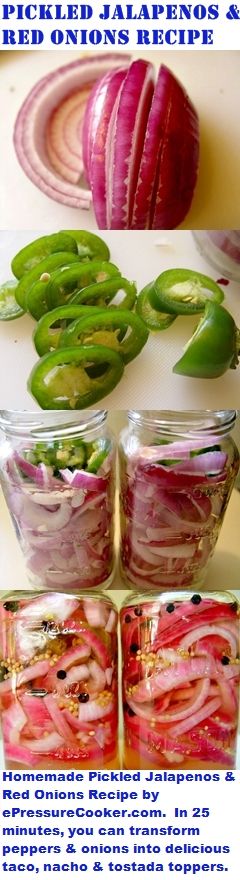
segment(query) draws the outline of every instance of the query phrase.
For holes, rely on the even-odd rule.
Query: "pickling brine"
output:
[[[239,695],[240,666],[239,653],[239,616],[238,603],[230,593],[218,593],[198,594],[170,592],[157,595],[152,593],[147,600],[143,594],[131,594],[121,611],[123,671],[124,755],[124,766],[128,769],[151,769],[177,767],[184,769],[226,769],[235,767]]]
[[[115,456],[114,440],[106,428],[106,413],[98,411],[79,416],[66,413],[49,413],[40,416],[34,413],[1,413],[0,425],[5,432],[6,440],[2,445],[1,466],[1,482],[8,506],[24,556],[30,581],[33,585],[59,589],[89,589],[109,584],[113,575],[114,561],[113,539],[114,535]]]
[[[140,588],[198,587],[203,584],[210,559],[214,550],[230,495],[238,469],[239,458],[237,448],[229,436],[229,431],[234,423],[235,415],[234,411],[212,412],[131,412],[129,414],[129,428],[123,431],[120,440],[121,508],[121,570],[126,584]]]
[[[117,643],[117,612],[112,602],[100,594],[28,593],[16,593],[3,596],[0,605],[1,624],[0,629],[0,702],[5,761],[6,767],[49,768],[60,767],[85,768],[118,767],[118,744],[117,740],[118,720]]]

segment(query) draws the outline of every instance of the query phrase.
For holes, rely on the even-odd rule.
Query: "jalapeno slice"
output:
[[[123,373],[124,367],[122,359],[118,353],[104,346],[74,346],[44,355],[34,367],[29,378],[28,388],[42,409],[80,409],[90,406],[110,393],[120,380]],[[88,374],[92,367],[102,367],[100,376],[92,376]]]
[[[108,308],[107,310],[101,311],[96,315],[89,314],[73,321],[63,333],[60,340],[60,346],[86,344],[107,346],[120,353],[125,364],[129,362],[139,354],[148,339],[148,331],[146,327],[139,317],[130,311],[118,309]],[[124,337],[119,340],[119,333],[122,337],[122,331],[124,331]]]
[[[99,308],[70,304],[54,309],[41,317],[33,334],[33,340],[37,351],[40,356],[50,351],[58,348],[61,335],[63,331],[69,323],[75,319],[82,317],[94,310],[94,314],[98,313]]]
[[[50,276],[53,271],[63,266],[67,267],[74,263],[79,263],[79,256],[70,252],[52,253],[23,276],[17,285],[15,295],[18,303],[25,311],[27,308],[27,298],[30,291],[34,284],[40,280],[43,275]],[[43,302],[45,305],[45,296],[48,279],[47,277],[43,283]],[[28,307],[30,312],[31,303],[29,299]],[[40,294],[38,297],[38,304],[40,301]]]
[[[78,250],[77,244],[74,236],[67,232],[61,232],[43,236],[31,242],[17,253],[14,257],[11,264],[12,271],[16,278],[20,279],[24,274],[32,269],[39,264],[42,260],[47,258],[50,254],[55,253],[71,252],[77,254]]]
[[[149,293],[149,300],[152,307],[161,312],[165,312],[169,314],[184,315],[191,315],[203,311],[208,300],[220,304],[224,298],[224,293],[216,282],[211,278],[193,270],[179,268],[163,272],[154,282]]]
[[[135,283],[131,282],[119,275],[105,281],[94,283],[77,292],[71,298],[71,302],[103,307],[108,306],[110,302],[116,308],[132,309],[136,301],[137,289]],[[114,297],[122,291],[126,294],[119,303],[112,303]]]
[[[83,264],[80,262],[73,267],[67,268],[56,273],[54,277],[48,285],[47,296],[49,309],[66,304],[70,297],[72,298],[76,292],[86,287],[93,282],[95,283],[107,280],[109,278],[120,274],[119,269],[112,263],[105,261],[90,261]]]
[[[77,244],[78,252],[81,261],[86,260],[100,259],[106,261],[110,260],[110,252],[108,246],[101,238],[101,237],[93,233],[83,230],[63,230],[73,237]]]
[[[150,283],[141,291],[137,298],[136,305],[136,311],[139,316],[144,322],[147,328],[152,332],[166,330],[176,319],[177,315],[171,315],[158,311],[151,306],[149,298],[149,294],[153,285]]]
[[[235,369],[238,363],[238,358],[240,345],[239,338],[239,334],[236,326],[234,320],[227,310],[220,305],[212,302],[208,302],[205,308],[205,312],[196,329],[193,335],[186,346],[182,357],[175,365],[173,369],[174,373],[196,378],[206,378],[210,379],[218,377],[222,375],[230,368]]]
[[[24,314],[24,310],[20,307],[16,301],[15,296],[15,292],[17,285],[17,281],[11,280],[0,285],[0,320],[7,321],[15,319],[22,316]]]

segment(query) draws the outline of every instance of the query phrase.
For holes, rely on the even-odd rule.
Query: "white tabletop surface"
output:
[[[229,406],[239,408],[240,394],[240,367],[236,370],[229,370],[225,375],[213,380],[189,378],[173,374],[172,369],[181,356],[183,348],[191,336],[201,317],[179,317],[168,330],[150,334],[146,345],[138,357],[127,366],[120,382],[114,390],[100,403],[108,409],[147,408],[160,409],[221,409]],[[219,275],[198,252],[191,231],[181,230],[164,232],[142,231],[128,233],[108,231],[103,233],[103,238],[109,244],[112,262],[116,263],[124,276],[136,282],[139,291],[166,269],[180,267],[194,269],[209,275],[217,280]],[[13,321],[0,322],[0,408],[31,409],[39,408],[27,389],[27,382],[31,369],[38,359],[32,340],[32,333],[36,323],[29,315]],[[10,265],[12,257],[25,244],[44,233],[44,228],[39,227],[35,235],[32,230],[0,232],[0,283],[9,278],[11,274]],[[239,285],[235,282],[230,282],[224,289],[226,306],[233,314],[236,324],[240,327],[240,306]]]
[[[193,50],[186,51],[149,50],[131,53],[133,58],[142,57],[153,62],[158,69],[161,62],[169,66],[185,87],[198,112],[200,121],[200,160],[199,179],[192,207],[181,228],[238,228],[240,217],[240,174],[239,151],[240,134],[239,93],[240,55],[239,51],[209,51],[201,53]],[[61,65],[70,62],[84,54],[78,51],[77,50],[30,51],[17,50],[0,53],[1,77],[0,112],[4,124],[1,128],[0,155],[1,161],[1,192],[0,201],[2,205],[0,222],[1,228],[50,228],[55,224],[56,228],[85,227],[90,229],[96,226],[93,213],[65,207],[52,201],[38,190],[25,176],[18,164],[12,142],[13,125],[18,111],[29,90],[40,78]]]

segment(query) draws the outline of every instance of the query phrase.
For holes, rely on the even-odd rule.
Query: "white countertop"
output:
[[[239,150],[240,136],[240,115],[238,111],[239,95],[240,55],[239,51],[208,51],[204,52],[176,50],[147,50],[131,53],[133,58],[141,57],[151,61],[158,67],[162,62],[169,66],[185,87],[198,112],[200,120],[200,160],[199,179],[192,207],[181,228],[239,228],[240,176]],[[2,228],[28,228],[37,229],[43,226],[46,230],[54,226],[58,228],[95,228],[94,213],[69,208],[54,202],[40,192],[25,176],[17,162],[12,142],[13,127],[18,110],[33,85],[43,76],[60,65],[69,63],[84,54],[78,51],[66,49],[49,51],[34,51],[14,50],[0,53],[1,79],[0,113],[4,123],[1,132],[0,153],[2,174],[0,187],[2,208],[0,224]]]
[[[212,409],[234,407],[238,408],[240,399],[240,367],[236,370],[229,370],[225,375],[213,380],[187,378],[173,373],[172,368],[179,359],[184,346],[190,338],[200,318],[179,316],[168,330],[150,334],[147,343],[139,356],[125,368],[123,377],[115,389],[101,401],[101,406],[111,410],[134,408],[141,409]],[[123,232],[105,231],[102,236],[109,246],[112,260],[129,280],[134,280],[139,291],[166,269],[180,267],[194,269],[210,276],[216,280],[221,277],[198,252],[191,231],[177,231],[160,232],[149,231]],[[31,409],[39,408],[27,389],[28,376],[38,357],[32,341],[32,334],[36,323],[29,315],[13,321],[0,322],[0,408]],[[35,231],[14,231],[0,232],[0,283],[9,279],[11,259],[18,250],[34,238],[44,234],[46,229],[40,227]],[[234,317],[236,324],[240,327],[240,306],[239,285],[235,282],[229,282],[228,286],[224,287],[226,305]],[[52,232],[57,227],[51,226]]]

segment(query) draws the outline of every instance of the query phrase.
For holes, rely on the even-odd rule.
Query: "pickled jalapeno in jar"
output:
[[[239,608],[234,596],[227,592],[218,593],[164,592],[160,594],[131,594],[121,611],[123,674],[122,682],[124,725],[124,766],[128,769],[150,769],[179,767],[183,769],[226,769],[235,767],[240,675],[239,646]]]
[[[6,767],[47,768],[84,768],[118,767],[118,745],[117,741],[118,717],[117,646],[117,611],[111,600],[100,594],[81,594],[48,592],[28,593],[15,592],[4,596],[0,603],[1,624],[0,629],[0,707]]]

